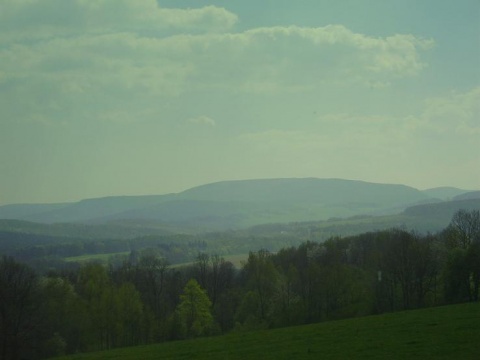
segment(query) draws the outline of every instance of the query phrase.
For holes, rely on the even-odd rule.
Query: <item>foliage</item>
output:
[[[238,331],[242,332],[305,324],[468,301],[478,302],[480,282],[480,233],[469,221],[477,213],[465,211],[455,215],[450,226],[441,233],[424,235],[398,228],[346,237],[334,237],[322,242],[307,241],[297,246],[286,247],[275,253],[265,250],[251,251],[241,269],[235,269],[232,263],[218,255],[198,252],[193,262],[182,267],[170,266],[162,248],[155,247],[131,252],[129,256],[114,264],[85,263],[78,268],[53,271],[42,275],[11,258],[4,257],[0,262],[0,329],[3,358],[10,359],[26,356],[34,359],[59,354],[101,350]],[[468,242],[464,234],[459,226],[468,226]]]
[[[40,320],[37,313],[40,304],[38,300],[39,292],[36,274],[28,266],[18,263],[12,258],[4,257],[0,259],[0,336],[1,341],[0,348],[0,358],[16,360],[23,356],[27,356],[31,354],[35,336],[40,326]]]
[[[270,330],[254,331],[247,333],[234,333],[222,336],[166,343],[141,347],[117,349],[112,351],[70,356],[58,359],[93,360],[109,358],[122,360],[139,359],[218,359],[358,359],[472,359],[478,358],[478,347],[480,306],[477,302],[395,313]]]
[[[204,289],[203,290],[195,279],[190,279],[185,286],[183,294],[180,295],[180,302],[176,309],[182,328],[185,332],[186,337],[195,337],[208,334],[208,331],[212,328],[213,322],[213,317],[211,311],[211,303]]]

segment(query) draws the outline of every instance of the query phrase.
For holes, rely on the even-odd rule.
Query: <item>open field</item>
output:
[[[107,254],[89,254],[78,256],[70,257],[66,257],[64,260],[68,262],[80,262],[78,263],[93,261],[105,262],[106,264],[110,258],[110,257],[118,255],[123,256],[127,256],[131,253],[127,251],[128,252],[105,253]]]
[[[247,254],[228,255],[224,256],[224,258],[226,261],[230,261],[236,268],[240,269],[243,265],[244,262],[247,262],[249,256],[248,252]]]
[[[228,255],[222,256],[223,260],[231,262],[238,270],[242,267],[244,262],[248,260],[249,255],[248,253],[241,253],[243,254]],[[171,265],[172,268],[177,268],[189,266],[193,265],[196,262],[192,261],[181,263]]]
[[[260,331],[235,333],[222,336],[136,347],[65,357],[60,359],[96,360],[105,359],[192,359],[329,359],[478,359],[480,348],[478,340],[480,336],[480,304],[475,303],[448,306],[401,312],[294,327]]]

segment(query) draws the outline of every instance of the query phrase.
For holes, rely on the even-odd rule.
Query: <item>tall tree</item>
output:
[[[5,360],[9,359],[16,360],[22,357],[34,354],[34,341],[33,336],[39,325],[38,313],[39,303],[39,291],[37,279],[34,271],[27,266],[17,262],[12,257],[3,257],[0,261],[0,337],[1,341],[0,348],[0,357]]]
[[[450,301],[477,301],[479,297],[480,279],[480,211],[476,210],[469,211],[463,210],[459,210],[453,216],[450,224],[445,232],[447,245],[450,249],[449,260],[447,264],[446,275],[446,298]]]
[[[211,302],[205,290],[201,288],[197,281],[194,279],[190,279],[187,283],[182,294],[180,296],[180,302],[176,310],[187,337],[194,337],[207,334],[213,323],[213,317],[211,311]]]
[[[464,210],[459,210],[454,214],[450,223],[447,229],[447,235],[450,247],[457,247],[465,249],[468,249],[473,242],[480,242],[480,210],[474,210],[470,211]]]
[[[243,269],[245,275],[247,280],[247,288],[250,292],[246,298],[250,302],[255,299],[257,306],[257,312],[255,314],[259,321],[268,321],[271,314],[272,306],[272,301],[275,297],[278,287],[279,275],[272,261],[272,254],[265,250],[261,250],[257,252],[250,252],[248,260]]]
[[[142,295],[143,301],[153,311],[155,315],[160,321],[164,321],[167,316],[166,300],[164,299],[165,293],[166,281],[168,269],[168,261],[159,254],[152,251],[148,253],[143,253],[136,267],[136,272],[134,282],[135,285]]]
[[[58,356],[65,352],[73,353],[82,350],[84,346],[82,343],[82,334],[88,331],[84,320],[87,316],[86,308],[84,304],[75,292],[73,287],[66,278],[56,277],[50,277],[45,279],[41,282],[42,290],[45,301],[43,302],[42,313],[44,318],[44,322],[42,332],[48,339],[44,346],[43,353],[48,357]],[[65,349],[58,346],[63,341],[65,342]]]

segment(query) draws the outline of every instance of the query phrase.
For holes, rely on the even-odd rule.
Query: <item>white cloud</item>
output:
[[[155,0],[101,0],[97,1],[87,0],[26,0],[22,1],[14,0],[4,0],[0,7],[0,39],[6,40],[25,39],[42,39],[54,36],[69,37],[73,35],[110,33],[115,32],[130,32],[153,36],[164,35],[164,31],[216,32],[229,30],[238,20],[236,15],[222,8],[211,6],[195,9],[175,9],[161,8]]]
[[[192,124],[201,125],[205,125],[214,127],[216,124],[215,120],[207,116],[203,115],[198,117],[188,119],[187,122]]]
[[[387,182],[393,179],[403,179],[407,183],[417,176],[446,178],[450,172],[461,177],[473,179],[478,178],[480,121],[480,88],[475,88],[463,93],[453,93],[449,96],[428,100],[418,113],[404,116],[357,115],[348,113],[333,113],[320,115],[310,128],[301,130],[267,130],[243,134],[237,138],[239,147],[250,150],[252,158],[264,158],[266,164],[270,160],[287,165],[303,173],[319,171],[346,177],[363,174],[363,179],[375,178],[379,181],[379,176],[384,176]]]
[[[469,146],[474,143],[478,144],[478,136],[480,132],[480,87],[463,93],[454,93],[446,97],[430,99],[426,101],[424,109],[418,114],[412,114],[404,117],[379,115],[358,115],[347,113],[333,113],[319,115],[315,124],[309,130],[284,130],[276,129],[244,134],[239,137],[240,141],[245,142],[261,150],[270,150],[274,152],[306,152],[342,151],[342,149],[351,148],[357,151],[370,151],[374,152],[381,148],[384,153],[391,151],[408,153],[412,148],[413,144],[419,145],[431,142],[429,133],[440,133],[446,135],[433,142],[438,141],[434,146],[449,147],[443,141]]]
[[[432,41],[418,38],[409,34],[375,38],[354,32],[340,25],[311,28],[293,26],[287,27],[255,28],[244,32],[232,32],[237,16],[225,9],[211,6],[197,9],[161,9],[155,1],[111,0],[94,1],[34,0],[15,1],[9,0],[0,4],[0,38],[6,42],[0,49],[0,89],[8,89],[0,101],[2,110],[11,121],[40,117],[58,121],[81,119],[99,120],[117,118],[117,114],[122,114],[122,118],[135,120],[147,112],[156,119],[169,99],[186,94],[191,99],[212,90],[234,95],[239,93],[253,95],[263,94],[298,93],[349,87],[353,84],[370,87],[387,86],[398,78],[417,74],[424,66],[420,54],[432,45]]]
[[[400,34],[383,38],[375,38],[354,32],[341,25],[329,25],[324,27],[314,28],[304,28],[295,26],[285,27],[262,28],[250,30],[245,33],[249,38],[268,40],[268,44],[276,44],[282,47],[287,39],[290,45],[304,45],[305,41],[314,45],[315,49],[327,50],[340,57],[336,58],[345,64],[351,65],[354,61],[366,70],[378,73],[389,72],[401,76],[414,74],[425,66],[419,58],[419,51],[431,48],[434,44],[433,40],[419,38],[409,34],[404,35]],[[318,54],[317,60],[331,60],[328,55],[324,56],[323,51]],[[354,57],[348,60],[348,56]]]
[[[476,87],[465,93],[454,92],[447,96],[430,99],[426,101],[426,108],[419,122],[429,129],[440,132],[447,133],[455,132],[464,135],[480,135],[480,87]]]

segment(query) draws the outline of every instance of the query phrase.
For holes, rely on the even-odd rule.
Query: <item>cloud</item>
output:
[[[319,115],[312,127],[306,130],[289,130],[273,129],[257,132],[247,133],[239,136],[239,140],[262,151],[283,152],[297,152],[301,153],[343,151],[350,148],[356,151],[370,151],[375,152],[381,149],[386,154],[391,150],[408,153],[414,144],[418,145],[423,143],[436,142],[436,146],[443,147],[449,147],[443,141],[460,144],[467,146],[478,143],[478,136],[480,132],[480,88],[478,87],[462,93],[455,92],[448,96],[428,99],[419,113],[405,116],[381,115],[359,115],[348,113],[331,113]],[[439,133],[445,136],[431,138],[431,133]]]
[[[62,37],[69,37],[73,35],[96,34],[119,32],[129,32],[141,34],[148,36],[157,36],[169,31],[210,32],[223,32],[232,28],[238,19],[236,15],[222,8],[211,6],[195,9],[175,9],[161,8],[155,0],[101,0],[97,1],[85,0],[4,0],[0,7],[0,39],[4,40],[33,39],[42,39],[55,36]]]
[[[350,66],[355,63],[361,66],[364,70],[376,73],[388,72],[399,76],[412,75],[423,69],[426,64],[419,59],[419,51],[430,49],[435,44],[432,39],[419,38],[409,34],[402,34],[381,38],[375,38],[353,32],[344,26],[340,25],[329,25],[324,27],[314,28],[304,28],[295,26],[285,27],[260,28],[248,31],[244,34],[252,41],[266,41],[272,46],[279,45],[281,51],[286,41],[291,46],[302,47],[307,43],[310,51],[316,52],[317,57],[312,57],[317,63],[331,65],[339,60],[341,65],[346,65]]]
[[[445,133],[455,132],[464,135],[480,135],[480,87],[476,87],[466,92],[461,93],[457,92],[453,92],[447,96],[428,99],[426,102],[426,108],[421,117],[419,123],[430,130]]]
[[[211,118],[207,116],[198,116],[200,117],[191,118],[186,121],[189,123],[199,125],[204,125],[213,127],[216,126],[216,121]]]
[[[364,179],[380,176],[391,179],[410,179],[421,173],[426,177],[434,175],[442,178],[451,172],[453,180],[455,172],[462,177],[479,178],[478,166],[479,161],[478,142],[480,131],[480,87],[460,93],[456,92],[444,97],[433,98],[426,101],[425,106],[416,113],[405,116],[383,115],[357,115],[349,113],[333,113],[321,114],[309,128],[300,130],[273,129],[241,134],[237,139],[239,148],[248,149],[250,158],[264,158],[266,164],[271,161],[284,164],[306,174],[322,170],[328,173],[349,177],[353,174],[363,174]]]
[[[375,38],[354,32],[341,25],[313,28],[292,26],[285,27],[256,28],[241,32],[234,32],[237,16],[225,9],[211,6],[197,9],[167,9],[159,7],[156,1],[110,0],[95,1],[31,0],[5,0],[0,5],[0,38],[5,41],[0,50],[0,89],[3,95],[0,102],[6,121],[22,121],[40,117],[56,121],[96,121],[121,117],[126,121],[134,121],[145,115],[166,122],[165,106],[171,100],[184,95],[190,101],[212,91],[233,95],[246,94],[250,96],[319,91],[326,92],[333,88],[348,89],[352,86],[386,86],[402,77],[415,76],[426,66],[420,55],[432,46],[433,42],[407,34]]]

